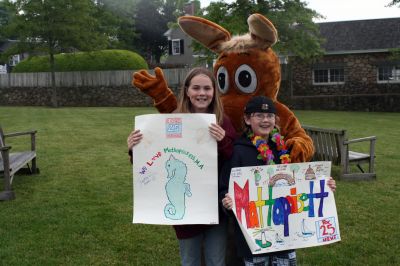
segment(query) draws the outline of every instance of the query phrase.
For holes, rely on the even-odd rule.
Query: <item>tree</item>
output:
[[[140,49],[144,53],[145,57],[150,63],[159,62],[161,57],[167,46],[167,41],[164,35],[164,33],[168,30],[167,25],[168,22],[161,12],[162,12],[163,8],[161,0],[140,0],[137,7],[135,19],[135,23],[137,31],[140,37],[141,45]]]
[[[177,18],[183,14],[183,6],[190,1],[188,0],[139,0],[135,14],[135,25],[141,44],[140,49],[150,63],[160,63],[160,57],[165,53],[168,43],[164,33],[169,29],[167,28],[177,26]],[[200,7],[200,1],[195,0],[196,5]]]
[[[273,168],[274,167],[268,167],[267,170],[267,172],[269,176],[269,178],[271,178],[275,172]]]
[[[230,4],[223,2],[212,2],[209,6],[204,9],[204,18],[214,21],[234,34],[242,34],[248,32],[247,18],[254,13],[259,13],[271,20],[277,29],[279,36],[279,42],[274,46],[274,50],[283,55],[295,55],[305,59],[310,59],[321,55],[323,51],[320,45],[323,41],[319,33],[319,28],[311,19],[323,17],[313,10],[306,7],[306,3],[299,0],[259,0],[255,1],[249,0],[238,0]],[[205,48],[196,45],[195,50],[201,49],[204,54]]]
[[[52,105],[57,108],[58,102],[57,92],[55,84],[55,63],[54,55],[57,53],[78,50],[86,51],[104,48],[108,44],[107,34],[102,33],[100,26],[94,15],[97,10],[91,0],[16,0],[13,4],[16,12],[14,17],[8,26],[18,37],[18,41],[17,49],[24,52],[29,51],[33,53],[36,52],[48,54],[51,71],[51,78],[53,90],[52,97]]]
[[[0,42],[3,38],[4,40],[4,36],[1,30],[2,30],[4,26],[8,24],[9,16],[6,4],[6,2],[0,1]]]
[[[7,26],[12,18],[13,14],[12,8],[12,4],[7,0],[3,1],[0,0],[0,42],[5,41],[10,34],[7,31]]]
[[[4,26],[8,24],[7,19],[8,21],[8,16],[7,11],[3,4],[3,2],[0,2],[0,45],[5,41],[5,37],[3,32]]]
[[[400,60],[400,48],[393,48],[395,49],[391,49],[390,52],[391,54],[389,58],[392,60]],[[400,8],[400,0],[392,0],[388,5],[389,7],[397,5],[399,5],[398,7]]]
[[[183,10],[183,6],[182,6],[183,2],[182,1],[172,0],[165,0],[163,7],[162,13],[164,16],[166,21],[169,22],[175,22],[177,17],[177,16],[181,15],[181,13]],[[181,6],[179,9],[178,5]]]
[[[390,6],[394,6],[398,4],[399,4],[399,8],[400,6],[400,0],[393,0],[387,5]]]
[[[130,0],[121,0],[117,1],[113,0],[96,0],[95,3],[98,10],[96,16],[100,22],[101,28],[105,28],[109,32],[111,33],[110,44],[110,48],[118,49],[137,50],[137,45],[134,45],[138,39],[136,33],[134,17],[136,6],[136,1]]]
[[[300,166],[293,164],[290,165],[290,169],[293,173],[293,178],[295,178],[295,173],[296,173],[300,170]]]

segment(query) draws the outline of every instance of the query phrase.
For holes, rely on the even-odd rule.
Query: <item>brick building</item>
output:
[[[283,80],[281,91],[284,102],[292,108],[299,109],[308,109],[378,111],[400,111],[400,18],[395,18],[334,22],[319,23],[321,35],[327,40],[324,45],[325,55],[313,63],[304,63],[299,58],[291,57],[289,61],[287,80]],[[394,54],[397,49],[397,58]]]

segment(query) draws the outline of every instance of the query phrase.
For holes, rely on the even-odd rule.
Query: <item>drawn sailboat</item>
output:
[[[309,229],[306,227],[305,222],[305,218],[304,220],[303,218],[301,227],[302,229],[302,236],[305,237],[309,237],[313,236],[315,232],[313,232]]]
[[[281,244],[285,243],[284,242],[284,240],[280,237],[278,233],[276,233],[276,235],[275,239],[276,243]]]

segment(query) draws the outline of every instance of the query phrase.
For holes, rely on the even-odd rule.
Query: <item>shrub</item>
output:
[[[55,55],[55,68],[56,72],[79,71],[90,71],[113,70],[125,70],[148,69],[148,66],[145,60],[141,56],[134,52],[125,50],[100,50],[102,51],[84,52],[79,52],[67,54],[59,54]],[[19,64],[15,66],[12,72],[16,73],[27,72],[50,72],[49,56],[34,56],[20,62]]]

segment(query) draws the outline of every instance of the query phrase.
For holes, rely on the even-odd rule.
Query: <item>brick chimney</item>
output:
[[[194,16],[195,14],[195,4],[192,0],[190,3],[185,4],[184,9],[184,11],[185,15],[189,15]]]

